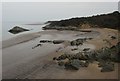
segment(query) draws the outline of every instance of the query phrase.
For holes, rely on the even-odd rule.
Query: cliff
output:
[[[65,28],[63,27],[67,28],[66,27],[72,28],[71,27],[81,28],[79,29],[85,28],[96,27],[105,28],[109,28],[116,29],[120,30],[120,26],[119,22],[120,24],[119,18],[120,20],[120,13],[118,11],[114,11],[113,13],[104,14],[88,17],[79,17],[81,18],[78,17],[64,20],[56,21],[49,21],[46,23],[50,23],[50,24],[42,28],[45,29],[54,29],[58,27]]]

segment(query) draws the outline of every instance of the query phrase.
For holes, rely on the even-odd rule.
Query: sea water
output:
[[[40,21],[39,25],[28,25],[33,23],[32,22],[2,22],[2,40],[6,40],[19,35],[22,34],[36,32],[43,31],[42,28],[43,27],[46,25],[47,24],[45,24],[41,22]],[[28,29],[31,31],[27,31],[16,34],[13,34],[9,32],[8,31],[14,27],[17,26],[27,29]]]

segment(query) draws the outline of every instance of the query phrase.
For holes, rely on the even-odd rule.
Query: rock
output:
[[[15,26],[15,27],[9,30],[8,32],[15,34],[27,31],[30,31],[27,29],[25,29],[21,27],[17,26]]]
[[[54,57],[53,60],[56,60],[58,58]]]
[[[75,55],[79,60],[88,60],[88,55],[86,55],[83,53],[80,52]]]
[[[106,64],[102,67],[101,72],[109,72],[114,71],[114,64],[109,62],[108,63],[104,63]]]
[[[91,49],[89,48],[84,48],[83,51],[89,51]]]
[[[79,50],[77,49],[79,48],[75,48],[71,49],[71,51]]]
[[[80,60],[76,59],[72,60],[71,60],[65,63],[65,68],[68,69],[79,70],[80,66]]]
[[[106,62],[104,60],[100,59],[99,58],[98,62],[99,60],[98,67],[103,67],[104,66]]]
[[[64,64],[65,63],[61,61],[59,62],[58,63],[59,66],[63,66]]]
[[[37,44],[36,46],[32,47],[32,49],[36,48],[37,47],[42,46],[42,44]]]
[[[116,39],[116,37],[115,36],[111,36],[112,39]]]
[[[97,56],[98,60],[99,59],[107,60],[111,58],[111,50],[107,48],[104,49],[104,47]]]
[[[83,40],[81,39],[78,39],[74,40],[70,42],[71,46],[76,46],[83,45]]]
[[[83,67],[88,67],[89,63],[88,61],[80,61],[80,66]]]
[[[59,44],[65,42],[62,40],[55,40],[54,39],[53,44]]]
[[[40,43],[51,43],[53,41],[47,40],[40,40]]]
[[[62,55],[57,58],[57,60],[64,60],[69,57],[65,54]]]
[[[72,60],[74,55],[71,54],[66,57],[70,60]]]

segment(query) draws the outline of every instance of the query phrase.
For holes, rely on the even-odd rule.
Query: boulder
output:
[[[106,65],[104,64],[107,62],[103,61],[105,60],[99,59],[98,60],[99,64],[98,62],[98,67],[102,67]]]
[[[8,32],[15,34],[22,33],[20,32],[30,31],[27,29],[25,29],[21,27],[17,26],[15,26],[15,27],[9,30]]]
[[[115,36],[111,36],[112,39],[116,39],[116,37]]]
[[[114,71],[114,64],[109,62],[107,63],[105,63],[105,66],[104,64],[101,70],[101,72],[109,72]]]
[[[71,47],[72,46],[76,46],[83,45],[83,40],[81,39],[77,39],[70,42]]]
[[[53,44],[60,44],[64,42],[63,40],[55,40],[54,39]]]
[[[84,48],[83,51],[89,51],[91,49],[89,48]]]
[[[83,67],[88,67],[89,63],[88,61],[80,61],[80,66]]]
[[[71,60],[65,63],[65,68],[68,69],[79,70],[80,66],[80,60],[76,59],[72,60]]]
[[[53,60],[56,60],[57,58],[58,57],[53,57]]]
[[[65,62],[62,61],[58,62],[59,67],[60,66],[63,66],[65,64],[63,63]]]

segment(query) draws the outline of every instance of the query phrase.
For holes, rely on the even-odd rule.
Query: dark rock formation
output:
[[[58,63],[59,66],[63,66],[64,64],[64,62],[60,61]]]
[[[51,43],[53,41],[47,40],[40,40],[40,43]]]
[[[42,44],[37,44],[36,46],[32,47],[32,49],[36,48],[37,47],[42,46]]]
[[[76,46],[83,45],[83,43],[84,43],[86,39],[77,39],[70,42],[71,47],[72,46]]]
[[[118,63],[120,62],[120,49],[119,51],[120,47],[120,43],[119,41],[117,45],[110,48],[106,47],[103,48],[99,50],[86,52],[81,52],[74,54],[65,54],[58,56],[60,57],[55,57],[52,59],[57,61],[59,66],[63,66],[64,64],[65,69],[79,70],[80,67],[88,67],[89,63],[93,63],[95,61],[100,62],[98,63],[98,67],[99,67],[103,68],[101,70],[101,72],[109,72],[114,71],[114,64],[115,62]]]
[[[53,44],[60,44],[64,42],[63,40],[55,40],[54,39]]]
[[[111,36],[112,39],[116,39],[116,37],[115,36]]]
[[[80,60],[76,59],[75,60],[71,60],[65,63],[65,68],[68,69],[79,70],[80,66]]]
[[[77,49],[79,48],[75,48],[71,49],[71,51],[79,50]]]
[[[15,34],[27,31],[30,31],[27,29],[25,29],[21,27],[17,26],[15,26],[15,27],[9,30],[8,32]]]
[[[109,72],[114,71],[114,64],[109,62],[108,62],[104,64],[101,70],[101,72]]]
[[[89,51],[91,49],[89,48],[84,48],[83,51]]]
[[[64,64],[66,65],[64,65],[66,69],[68,69],[79,70],[80,67],[88,67],[89,63],[88,61],[82,61],[78,59],[72,59],[74,60],[69,60],[69,61]]]

